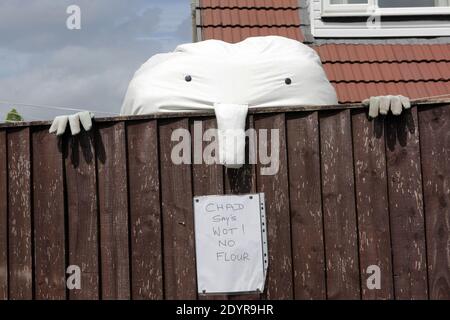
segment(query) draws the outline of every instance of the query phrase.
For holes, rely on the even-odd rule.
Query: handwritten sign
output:
[[[264,194],[245,195],[207,196],[194,198],[195,223],[195,230],[198,292],[205,294],[263,292],[267,267],[267,247],[266,226],[264,202]]]

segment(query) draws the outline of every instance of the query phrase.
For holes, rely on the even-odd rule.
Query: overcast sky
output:
[[[172,51],[177,45],[191,41],[190,0],[45,0],[0,0],[0,101],[9,101],[39,105],[66,106],[83,109],[118,113],[129,81],[137,68],[155,53]],[[2,122],[11,107],[16,107],[26,120],[45,120],[68,112],[0,103],[0,118]],[[68,5],[77,4],[81,10],[81,30],[69,30],[66,26],[66,21],[69,16],[66,12]],[[97,112],[98,116],[106,115]]]

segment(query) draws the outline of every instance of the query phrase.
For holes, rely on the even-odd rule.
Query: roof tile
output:
[[[432,81],[450,81],[450,62],[429,62],[419,63],[413,62],[411,63],[326,63],[324,64],[324,68],[331,82],[397,82]]]
[[[247,8],[270,9],[298,9],[298,0],[200,0],[200,8],[214,8],[216,9],[231,8],[235,7],[240,8]]]
[[[323,62],[359,62],[357,63],[366,62],[370,63],[377,62],[409,62],[434,61],[450,61],[450,47],[448,44],[430,45],[369,45],[361,44],[357,45],[337,44],[326,44],[328,45],[316,46],[315,48],[321,57]]]
[[[226,26],[232,26],[237,28],[241,28],[245,26],[249,26],[258,27],[265,26],[280,27],[287,26],[300,27],[300,20],[296,11],[290,10],[268,10],[246,9],[227,8],[225,9],[209,9],[202,9],[202,28],[214,27],[218,28]]]
[[[357,103],[373,95],[390,95],[388,94],[396,95],[401,94],[409,97],[412,99],[423,99],[432,97],[443,96],[450,97],[450,82],[442,82],[438,85],[433,82],[409,82],[397,83],[392,82],[388,83],[361,83],[357,84],[353,83],[333,83],[334,88],[335,87],[338,94],[339,101],[342,103]],[[357,89],[355,91],[355,84]]]

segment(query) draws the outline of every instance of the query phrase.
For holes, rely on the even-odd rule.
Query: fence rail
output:
[[[192,164],[174,165],[170,158],[172,149],[171,132],[183,127],[195,135],[193,121],[202,121],[204,131],[217,125],[212,115],[185,114],[170,118],[154,117],[101,119],[92,132],[73,137],[66,135],[61,140],[48,133],[48,122],[0,126],[0,299],[205,299],[197,295],[192,198],[196,195],[265,192],[268,224],[269,267],[266,291],[259,295],[218,297],[225,299],[450,299],[450,103],[421,103],[402,116],[368,121],[366,111],[355,106],[339,110],[307,111],[303,109],[277,109],[249,114],[248,126],[257,129],[280,129],[280,168],[275,176],[260,175],[261,164],[247,165],[239,170],[226,170],[220,165]],[[66,286],[66,269],[68,265],[79,265],[82,271],[82,289],[69,291]],[[381,268],[381,290],[369,290],[366,285],[367,269],[372,264]]]

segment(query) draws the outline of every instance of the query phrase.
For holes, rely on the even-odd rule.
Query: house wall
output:
[[[368,121],[365,110],[342,105],[338,110],[284,112],[280,109],[249,115],[248,126],[258,129],[281,129],[280,171],[274,176],[260,176],[260,165],[247,165],[239,170],[226,170],[220,165],[174,165],[170,159],[172,147],[171,134],[178,127],[193,131],[193,121],[201,121],[205,130],[216,125],[213,116],[136,117],[97,120],[92,132],[73,137],[66,135],[60,140],[49,134],[47,122],[0,126],[0,299],[197,299],[196,279],[192,199],[196,195],[265,192],[268,223],[269,267],[266,291],[252,299],[450,299],[450,193],[448,189],[450,182],[450,103],[419,105],[400,117]],[[65,290],[65,270],[68,265],[79,265],[82,270],[82,290]],[[381,268],[381,290],[367,290],[366,270],[372,264]]]

